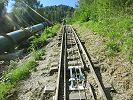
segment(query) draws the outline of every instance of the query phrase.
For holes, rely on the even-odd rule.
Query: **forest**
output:
[[[85,26],[90,29],[94,32],[99,34],[107,39],[106,43],[106,47],[109,52],[110,55],[113,55],[117,53],[124,53],[131,61],[133,58],[133,0],[79,0],[79,2],[74,13],[73,18],[71,21],[71,22],[75,23],[75,22]]]
[[[26,6],[25,3],[28,5],[33,9],[43,16],[49,20],[53,23],[59,23],[63,20],[62,19],[68,16],[72,16],[73,11],[74,13],[74,9],[75,8],[64,5],[52,6],[43,7],[43,5],[39,2],[41,1],[35,0],[14,0],[15,2],[13,6],[12,11],[9,13],[7,12],[6,7],[8,4],[8,0],[0,0],[0,33],[6,33],[16,30],[20,29],[21,27],[25,27],[37,24],[43,22],[44,22],[44,20],[34,12]],[[24,3],[22,2],[26,2]]]

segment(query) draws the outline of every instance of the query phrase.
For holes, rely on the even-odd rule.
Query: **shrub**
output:
[[[41,49],[42,50],[34,51],[32,53],[32,58],[33,56],[35,60],[40,60],[42,56],[43,56],[45,51]]]
[[[116,53],[120,51],[119,46],[117,43],[113,42],[108,42],[106,45],[106,49],[108,50],[108,54],[111,56],[112,56]]]
[[[105,37],[106,37],[107,41],[106,39],[106,48],[107,48],[110,55],[116,54],[118,52],[122,52],[126,54],[130,60],[133,60],[133,55],[132,51],[133,47],[133,31],[131,30],[133,26],[132,19],[133,21],[133,17],[128,15],[118,15],[120,16],[115,16],[110,18],[106,18],[102,20],[98,21],[92,21],[92,20],[82,24],[84,25],[84,26],[88,28],[89,28],[96,33],[101,35]]]
[[[2,82],[1,84],[0,82],[0,100],[5,100],[5,97],[7,93],[7,92],[14,86],[10,84],[12,83],[6,83]]]
[[[30,51],[38,50],[39,49],[45,45],[46,43],[46,41],[47,39],[52,37],[56,35],[56,33],[60,26],[60,24],[56,24],[58,25],[54,25],[53,27],[46,28],[39,38],[35,37],[34,38],[31,42],[31,44],[29,48]]]
[[[24,62],[19,65],[18,64],[15,68],[17,69],[13,69],[9,71],[9,72],[5,74],[3,80],[0,84],[0,100],[5,100],[6,94],[7,94],[9,90],[11,90],[14,85],[20,80],[24,79],[27,75],[29,75],[31,69],[35,68],[37,64],[35,60],[32,58],[28,59],[28,60]]]
[[[17,68],[12,70],[7,74],[5,76],[5,80],[3,81],[8,82],[12,82],[10,83],[16,82],[22,79],[23,79],[28,75],[29,75],[31,69],[35,67],[37,65],[36,61],[32,58],[28,59],[28,61],[24,62],[16,67]]]

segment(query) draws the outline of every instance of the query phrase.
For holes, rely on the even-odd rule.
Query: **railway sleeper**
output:
[[[79,92],[71,92],[69,95],[69,100],[86,100],[86,96],[84,92],[81,91],[80,95]]]
[[[83,64],[81,62],[75,61],[69,61],[68,64],[68,66],[81,66]]]
[[[71,46],[69,45],[69,48],[67,48],[67,51],[78,51],[78,48],[76,47],[76,45]],[[68,47],[68,46],[67,47]]]
[[[78,54],[78,51],[74,50],[76,51],[70,51],[66,52],[70,55],[73,56],[76,54]]]
[[[70,43],[72,44],[67,44],[67,48],[72,48],[70,47],[77,45],[74,43]]]
[[[80,59],[79,56],[75,56],[77,57],[68,57],[67,59],[68,61],[79,60]]]
[[[55,86],[47,85],[49,86],[45,86],[43,93],[46,94],[46,93],[55,92],[55,88],[56,90]]]

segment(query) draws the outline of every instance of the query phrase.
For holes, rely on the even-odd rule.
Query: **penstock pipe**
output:
[[[5,35],[0,35],[0,53],[9,52],[11,48],[13,48],[14,45],[18,45],[19,44],[33,35],[37,32],[43,29],[46,25],[45,23],[41,23],[27,28],[22,29],[8,33]]]

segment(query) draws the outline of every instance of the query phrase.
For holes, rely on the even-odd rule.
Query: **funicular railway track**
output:
[[[54,98],[54,100],[99,100],[97,99],[104,100],[109,100],[109,98],[108,98],[103,85],[99,79],[97,75],[92,62],[80,40],[78,36],[72,27],[73,26],[67,25],[62,26],[62,27],[60,31],[61,35],[61,43],[60,56],[58,73],[58,77],[57,81],[56,92]]]

